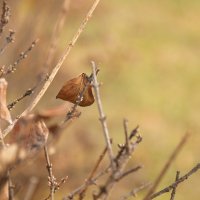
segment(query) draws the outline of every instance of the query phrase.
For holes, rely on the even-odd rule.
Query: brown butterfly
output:
[[[94,103],[94,96],[93,96],[91,83],[88,76],[84,73],[83,73],[79,75],[79,76],[68,81],[67,81],[61,89],[56,97],[70,102],[76,104],[80,94],[83,97],[78,105],[81,106],[86,107],[84,106],[89,106]]]

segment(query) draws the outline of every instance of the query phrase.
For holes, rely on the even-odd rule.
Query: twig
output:
[[[129,151],[129,144],[128,131],[128,120],[126,119],[124,119],[123,122],[125,137],[125,146],[128,148],[125,150]]]
[[[200,168],[200,163],[199,163],[194,167],[187,173],[183,176],[178,179],[178,180],[167,187],[163,189],[158,192],[157,192],[152,195],[151,195],[150,199],[153,199],[161,195],[170,191],[178,185],[186,180],[192,175],[197,172]]]
[[[99,89],[99,82],[98,84],[96,73],[97,69],[96,65],[94,61],[92,61],[92,68],[94,79],[93,84],[96,100],[99,113],[100,117],[99,119],[101,123],[104,135],[105,141],[107,146],[109,158],[111,163],[112,171],[115,171],[116,168],[115,163],[113,157],[113,152],[110,139],[109,133],[106,121],[106,117],[103,111],[103,106],[102,106],[100,94]]]
[[[49,71],[49,68],[52,62],[55,52],[56,49],[59,36],[64,24],[67,12],[69,10],[70,0],[63,0],[63,4],[59,14],[59,16],[54,27],[54,29],[51,38],[51,42],[48,50],[47,57],[47,58],[44,65],[44,70],[46,73],[48,69]]]
[[[7,108],[10,110],[12,110],[18,102],[24,99],[24,98],[33,94],[38,86],[43,82],[45,81],[45,77],[44,80],[42,80],[37,83],[36,84],[34,87],[30,88],[27,90],[26,90],[24,94],[19,97],[11,103],[7,105]]]
[[[12,110],[18,102],[25,98],[26,97],[31,95],[34,91],[36,87],[32,87],[34,88],[31,88],[25,91],[25,93],[21,96],[12,102],[13,103],[8,104],[8,106],[7,106],[9,110]]]
[[[29,46],[27,50],[24,51],[26,52],[21,52],[19,56],[16,61],[12,64],[8,66],[8,69],[4,70],[2,74],[5,75],[7,75],[11,73],[14,73],[16,70],[17,65],[24,59],[28,56],[28,54],[35,46],[39,40],[40,39],[35,39],[37,40],[34,40],[30,46]]]
[[[105,155],[107,151],[107,147],[105,147],[103,151],[99,157],[92,171],[86,180],[86,182],[91,182],[91,181],[94,176],[94,175],[96,172],[99,166]],[[87,186],[80,192],[79,196],[79,200],[82,200],[83,199],[89,185],[87,183]]]
[[[3,54],[3,53],[8,46],[9,44],[14,42],[14,39],[15,31],[11,30],[9,30],[9,35],[7,36],[5,41],[3,45],[0,49],[0,55]]]
[[[14,187],[11,180],[10,174],[10,170],[7,171],[8,179],[8,193],[9,197],[8,200],[13,200],[14,198]]]
[[[81,190],[82,191],[89,186],[94,184],[99,178],[106,174],[110,171],[110,166],[108,167],[102,171],[97,174],[94,178],[93,177],[89,183],[89,181],[85,182],[80,186],[71,192],[70,194],[63,198],[63,200],[68,200],[73,199],[74,196],[80,194]]]
[[[170,200],[174,200],[176,192],[176,189],[178,185],[177,185],[172,189],[171,196]],[[175,181],[178,181],[180,173],[180,171],[178,171],[177,170],[176,175]]]
[[[47,165],[46,166],[48,173],[48,178],[49,182],[50,192],[49,197],[48,195],[47,199],[54,200],[55,186],[55,181],[56,181],[54,176],[53,173],[52,168],[52,164],[51,164],[47,148],[46,144],[44,147],[44,149],[45,157]]]
[[[130,198],[131,197],[136,197],[138,192],[139,192],[144,189],[150,186],[152,184],[150,183],[146,183],[134,189],[127,194],[120,198],[120,200],[126,200]]]
[[[134,172],[136,172],[142,168],[141,164],[140,166],[139,164],[138,166],[131,169],[123,173],[123,174],[114,180],[118,181],[125,177]]]
[[[33,110],[33,109],[37,104],[40,100],[50,85],[56,75],[58,71],[69,54],[72,48],[75,44],[86,26],[93,13],[100,1],[101,0],[95,0],[88,13],[75,34],[65,50],[63,55],[59,60],[57,64],[53,69],[48,79],[44,84],[40,91],[33,100],[30,104],[23,112],[23,113],[14,120],[12,124],[7,127],[7,129],[5,129],[3,133],[4,137],[9,133],[17,122],[19,118],[26,115]]]
[[[4,0],[3,3],[2,9],[2,13],[0,23],[0,37],[3,32],[6,25],[9,21],[11,13],[10,15],[10,9],[6,1]]]
[[[124,145],[121,147],[118,153],[115,158],[116,166],[116,171],[112,172],[105,182],[99,189],[98,193],[93,195],[93,199],[95,200],[104,199],[104,200],[108,199],[109,193],[110,195],[111,190],[114,186],[120,179],[121,175],[123,177],[124,172],[123,172],[128,162],[136,147],[142,140],[141,136],[139,135],[136,136],[136,141],[134,142],[129,141],[130,146],[129,148],[129,152],[126,151],[126,146]],[[126,174],[125,175],[129,173],[128,171],[124,173]],[[134,170],[137,171],[137,170],[138,169]],[[132,171],[131,169],[130,173]]]
[[[162,169],[155,181],[153,185],[150,189],[147,194],[144,198],[143,200],[149,200],[149,198],[154,192],[160,183],[164,176],[168,170],[172,163],[175,159],[187,141],[189,135],[190,134],[186,133],[181,140],[172,153]]]
[[[49,156],[47,146],[46,144],[44,147],[44,150],[46,162],[47,165],[46,166],[48,173],[48,180],[49,184],[50,192],[47,198],[44,199],[46,200],[51,199],[49,200],[54,200],[54,193],[59,189],[61,185],[65,183],[68,177],[67,176],[61,179],[60,182],[57,182],[57,180],[54,176],[53,174],[52,163],[51,164]]]
[[[39,178],[35,177],[31,177],[29,182],[30,182],[25,196],[24,199],[25,200],[31,200],[34,194],[36,189],[39,182]]]

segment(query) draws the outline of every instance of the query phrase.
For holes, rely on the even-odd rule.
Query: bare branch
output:
[[[47,57],[47,58],[44,65],[44,69],[43,69],[46,74],[48,71],[53,59],[57,45],[59,36],[62,29],[64,25],[65,20],[68,9],[69,11],[70,0],[63,0],[63,4],[61,8],[60,12],[55,25],[54,28],[51,39],[51,42],[48,50]]]
[[[155,181],[153,185],[150,189],[146,196],[145,196],[143,200],[149,200],[149,198],[154,192],[160,183],[164,176],[168,170],[172,163],[180,152],[180,151],[183,147],[187,141],[189,136],[189,135],[190,134],[186,133],[181,140],[174,150],[165,164],[163,168],[158,176]]]
[[[170,200],[174,200],[176,192],[176,189],[178,185],[177,185],[172,189],[171,196]],[[177,171],[175,181],[178,181],[180,173],[180,171]]]
[[[4,70],[2,74],[3,75],[7,75],[11,73],[14,73],[16,71],[17,67],[17,66],[23,59],[27,58],[28,54],[35,46],[39,40],[40,39],[37,39],[32,42],[32,43],[25,52],[21,52],[19,56],[16,61],[12,64],[8,66],[8,69]]]
[[[152,184],[150,183],[146,183],[134,189],[127,194],[120,198],[120,200],[126,200],[130,198],[131,197],[136,197],[138,192],[139,192],[144,189],[150,186]]]
[[[46,199],[54,200],[55,186],[55,181],[56,181],[54,176],[53,173],[52,168],[52,164],[51,164],[47,148],[47,145],[45,145],[44,148],[44,150],[46,162],[47,165],[46,166],[48,173],[48,177],[50,190],[50,194],[49,195]]]
[[[115,171],[116,168],[113,157],[113,152],[111,144],[110,139],[109,133],[106,121],[106,117],[103,111],[103,107],[101,101],[99,89],[99,83],[98,83],[96,74],[97,68],[95,62],[92,61],[92,68],[94,79],[93,83],[95,95],[98,109],[100,117],[99,119],[101,123],[104,135],[105,141],[107,146],[109,158],[111,163],[112,170]]]
[[[9,30],[9,35],[7,36],[5,41],[3,45],[0,49],[0,55],[3,54],[3,53],[10,43],[13,43],[15,38],[14,39],[15,31],[11,30]]]
[[[34,194],[36,189],[39,182],[39,178],[35,177],[31,177],[29,182],[30,182],[25,196],[24,199],[25,200],[31,200]]]
[[[7,173],[8,177],[8,192],[9,196],[8,200],[13,200],[14,198],[14,187],[12,183],[10,174],[10,170],[9,169]]]
[[[131,174],[132,173],[136,172],[142,168],[141,164],[140,166],[139,164],[138,166],[131,169],[125,172],[120,176],[117,178],[116,177],[116,181],[118,181],[127,176]]]
[[[46,200],[51,199],[49,200],[54,200],[54,193],[59,189],[61,185],[65,183],[68,177],[67,176],[63,178],[62,178],[60,182],[57,182],[57,180],[54,176],[53,174],[52,163],[51,164],[49,156],[47,146],[47,145],[44,146],[44,150],[46,162],[47,165],[46,166],[48,173],[48,180],[49,184],[50,192],[47,198],[44,199]]]
[[[12,102],[13,103],[8,104],[8,106],[7,106],[9,110],[12,110],[18,102],[25,98],[25,97],[29,96],[34,92],[35,88],[34,86],[33,88],[31,88],[25,91],[25,93],[21,96]]]
[[[10,9],[6,1],[4,0],[3,3],[2,9],[2,13],[0,23],[0,37],[3,32],[6,25],[8,24],[10,17],[11,13],[10,15]]]
[[[70,194],[63,198],[63,200],[68,200],[73,199],[74,196],[79,194],[86,188],[91,185],[94,185],[97,180],[101,177],[108,173],[110,171],[110,167],[107,167],[107,168],[100,172],[93,178],[92,178],[90,182],[89,181],[85,182],[80,186],[71,192]]]
[[[142,141],[142,139],[140,135],[137,135],[136,137],[136,141],[133,142],[129,141],[130,146],[129,147],[129,152],[126,151],[127,147],[124,145],[121,147],[118,153],[114,159],[116,164],[116,170],[110,174],[106,181],[99,189],[98,193],[94,194],[93,196],[94,200],[101,199],[108,199],[109,193],[110,195],[111,190],[114,186],[120,179],[121,176],[124,177],[123,174],[125,175],[128,174],[130,172],[128,171],[124,173],[124,169],[126,166],[137,145]],[[136,168],[135,171],[136,171],[140,168]],[[130,173],[132,171],[131,169]]]
[[[128,120],[126,119],[124,119],[123,122],[125,137],[125,145],[127,149],[128,152],[129,150],[129,144],[128,131]]]
[[[157,192],[152,195],[151,196],[149,199],[153,199],[161,195],[170,191],[178,185],[186,180],[192,175],[197,172],[200,168],[200,163],[199,163],[194,167],[187,173],[183,176],[178,179],[178,180],[167,187],[163,189],[158,192]]]
[[[94,177],[94,175],[96,172],[99,166],[105,155],[107,151],[107,147],[105,147],[103,151],[99,157],[92,171],[86,180],[86,182],[91,182],[93,177]],[[83,189],[79,195],[79,200],[82,200],[84,197],[86,192],[89,185],[88,183],[87,185],[84,189],[84,191]]]

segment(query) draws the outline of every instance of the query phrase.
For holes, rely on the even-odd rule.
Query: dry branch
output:
[[[14,108],[17,103],[26,97],[31,95],[31,93],[32,95],[36,87],[32,87],[34,88],[31,88],[25,91],[25,93],[21,96],[16,99],[11,103],[7,105],[8,110],[10,110],[10,111]]]
[[[181,140],[172,153],[162,169],[155,181],[153,185],[150,189],[147,194],[144,198],[143,200],[149,200],[150,197],[154,192],[162,180],[164,176],[167,172],[172,163],[175,159],[187,141],[189,136],[189,135],[190,134],[186,133]]]
[[[151,195],[149,199],[153,199],[159,196],[172,190],[174,190],[172,189],[178,186],[178,185],[186,180],[192,175],[197,172],[200,168],[200,163],[199,163],[194,167],[187,173],[183,176],[181,176],[178,180],[167,187],[163,189],[158,192],[155,193]]]
[[[103,151],[99,157],[92,171],[86,180],[86,182],[91,182],[94,176],[94,175],[96,172],[106,153],[107,151],[107,147],[105,147]],[[88,188],[89,184],[87,184],[87,186],[80,192],[79,196],[79,200],[82,200],[83,199]]]
[[[11,73],[14,73],[16,71],[17,67],[17,66],[20,62],[26,58],[27,58],[29,52],[31,52],[31,51],[35,46],[39,40],[40,39],[35,39],[37,40],[34,40],[31,44],[25,51],[20,53],[19,57],[17,59],[13,64],[9,65],[7,69],[4,69],[4,70],[1,75],[7,75]]]
[[[126,200],[130,198],[131,197],[136,197],[138,192],[139,192],[144,189],[150,186],[152,184],[150,183],[144,183],[146,184],[142,184],[141,186],[135,188],[127,194],[121,197],[120,200]]]
[[[124,145],[120,147],[120,149],[114,159],[114,160],[116,164],[116,169],[113,173],[113,170],[103,185],[99,187],[99,191],[95,194],[93,196],[94,200],[101,199],[107,199],[111,191],[111,190],[118,181],[119,181],[124,177],[132,172],[135,172],[141,168],[142,167],[137,167],[128,171],[124,172],[124,170],[134,151],[137,146],[142,140],[141,136],[137,134],[138,126],[137,128],[133,130],[130,135],[132,134],[132,132],[136,132],[136,134],[134,134],[136,137],[136,141],[131,141],[133,138],[129,136],[129,150],[127,153],[127,147]]]
[[[44,150],[46,162],[47,165],[46,166],[48,173],[48,180],[49,184],[50,192],[47,198],[44,199],[46,200],[51,199],[49,200],[54,200],[54,193],[59,189],[61,185],[65,183],[68,177],[67,176],[61,179],[60,182],[57,182],[57,180],[54,176],[53,173],[52,162],[51,164],[49,156],[47,146],[46,144],[44,147]]]
[[[15,38],[14,39],[15,31],[11,30],[9,30],[9,35],[7,36],[5,41],[3,45],[0,49],[0,55],[3,54],[3,53],[10,43],[13,43]]]
[[[49,183],[50,193],[48,197],[46,199],[54,200],[54,196],[56,184],[56,181],[54,175],[53,176],[52,164],[51,164],[48,152],[47,145],[45,145],[44,148],[45,157],[46,161],[46,166],[48,173],[48,179]]]
[[[96,74],[97,68],[95,62],[92,61],[92,68],[94,80],[93,81],[93,85],[95,93],[96,101],[99,113],[100,118],[99,119],[101,123],[105,140],[107,147],[109,157],[111,165],[113,172],[114,172],[116,168],[114,160],[113,152],[110,139],[109,133],[106,120],[106,117],[103,111],[103,108],[100,96],[99,87],[99,83],[98,83]]]
[[[0,37],[3,32],[6,25],[8,24],[10,17],[11,13],[10,15],[10,9],[6,1],[4,0],[3,3],[2,9],[2,13],[0,23]]]
[[[34,194],[36,189],[39,182],[39,178],[35,177],[31,177],[30,179],[28,188],[26,194],[24,198],[24,200],[31,200]]]
[[[46,61],[44,65],[44,69],[43,69],[45,73],[47,73],[54,57],[55,52],[57,45],[59,36],[62,29],[64,25],[65,20],[68,9],[69,11],[70,0],[63,0],[63,4],[60,11],[58,18],[54,27],[53,34],[52,32],[51,42],[48,50],[47,57]]]
[[[99,178],[105,175],[110,172],[110,166],[100,172],[93,178],[92,178],[90,182],[88,181],[86,181],[80,186],[74,190],[68,195],[63,198],[63,200],[67,200],[74,199],[72,198],[76,195],[79,195],[80,193],[91,185],[94,185]]]
[[[174,200],[176,192],[176,189],[178,185],[177,185],[172,189],[171,196],[170,200]],[[180,171],[177,171],[175,181],[178,181],[180,173]]]

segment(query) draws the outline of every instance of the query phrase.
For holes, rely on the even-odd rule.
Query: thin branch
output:
[[[13,200],[14,198],[14,185],[12,183],[10,172],[12,170],[8,170],[7,172],[8,180],[8,196],[9,196],[8,200]]]
[[[178,185],[177,185],[172,189],[171,196],[170,200],[174,200],[176,192],[176,189]],[[180,173],[180,171],[177,171],[175,181],[178,181]]]
[[[68,9],[69,11],[70,0],[63,0],[63,4],[61,8],[60,12],[55,25],[54,28],[51,38],[51,42],[48,50],[47,57],[46,62],[45,60],[44,68],[43,70],[47,73],[54,57],[55,52],[57,45],[59,36],[62,29],[64,25],[65,20]]]
[[[98,193],[94,194],[93,197],[94,200],[101,199],[105,200],[108,199],[110,193],[115,184],[119,181],[121,176],[123,177],[124,170],[130,158],[138,144],[142,141],[142,139],[140,135],[136,135],[136,141],[133,142],[129,141],[130,145],[129,152],[126,151],[126,146],[124,145],[121,147],[118,153],[115,158],[116,168],[116,169],[113,173],[113,170],[105,182],[99,189]],[[125,175],[129,173],[127,172],[129,171],[125,172]],[[136,170],[137,172],[137,169]]]
[[[15,107],[15,105],[26,97],[32,95],[35,91],[38,86],[45,81],[45,77],[44,80],[39,81],[34,87],[30,88],[24,92],[24,94],[19,97],[11,103],[7,105],[7,107],[10,111],[11,110]]]
[[[50,194],[49,195],[46,199],[54,200],[55,186],[55,178],[53,174],[52,165],[50,161],[49,155],[48,152],[46,144],[44,147],[44,150],[46,162],[47,165],[46,166],[48,173],[48,177],[50,190]]]
[[[8,106],[7,106],[10,111],[14,108],[17,103],[26,97],[31,95],[31,93],[32,95],[36,87],[32,87],[34,88],[31,88],[25,91],[25,93],[21,96],[12,102],[13,103],[8,104]]]
[[[110,170],[110,166],[108,167],[102,171],[97,174],[94,178],[93,177],[89,183],[89,181],[85,182],[80,186],[71,192],[70,194],[63,198],[63,200],[68,200],[73,199],[74,196],[79,194],[86,188],[91,185],[94,185],[97,180],[101,177],[108,173]]]
[[[126,200],[130,198],[131,197],[136,197],[138,192],[139,192],[144,189],[150,186],[152,184],[150,183],[146,183],[142,185],[136,188],[135,188],[127,194],[120,198],[120,200]]]
[[[199,163],[194,167],[187,173],[183,176],[178,179],[178,180],[167,187],[163,189],[158,192],[157,192],[152,195],[151,196],[149,199],[153,199],[165,193],[169,192],[179,185],[181,183],[188,179],[190,176],[197,172],[200,168],[200,163]]]
[[[25,200],[31,200],[35,192],[39,182],[39,178],[35,177],[31,177],[29,182],[30,182],[25,196],[24,199]]]
[[[131,169],[125,172],[120,176],[117,178],[116,177],[116,181],[118,181],[127,176],[131,174],[132,173],[136,172],[142,168],[141,164],[140,166],[139,164],[138,166]]]
[[[127,147],[127,151],[129,151],[129,144],[128,131],[128,120],[126,119],[124,119],[123,122],[125,137],[125,146]]]
[[[100,117],[99,119],[101,123],[105,140],[107,146],[109,158],[111,163],[112,170],[115,171],[116,168],[114,160],[113,152],[110,139],[109,133],[106,120],[106,117],[103,111],[103,106],[102,106],[100,94],[99,89],[99,83],[98,83],[96,74],[97,68],[95,62],[92,61],[92,68],[94,79],[93,84],[96,100],[99,113]]]
[[[180,151],[183,147],[187,141],[189,136],[189,135],[190,134],[186,133],[181,140],[172,153],[162,169],[155,181],[153,185],[150,189],[146,196],[145,196],[143,200],[149,200],[149,198],[154,192],[162,180],[164,176],[167,172],[172,163],[180,152]]]
[[[15,31],[11,30],[9,30],[9,35],[7,36],[5,41],[3,45],[0,49],[0,55],[3,54],[3,53],[10,43],[13,43],[15,38],[14,39]]]
[[[47,146],[47,145],[44,146],[44,150],[46,162],[47,165],[46,166],[48,173],[48,180],[49,184],[50,192],[47,198],[44,199],[46,200],[51,199],[49,200],[54,200],[54,194],[59,188],[60,190],[60,186],[65,183],[68,177],[67,176],[61,179],[60,182],[57,182],[57,180],[54,176],[53,174],[52,163],[51,164],[49,156]]]
[[[33,109],[37,104],[45,93],[48,88],[52,82],[58,71],[69,54],[72,48],[75,44],[86,26],[93,13],[100,1],[101,0],[95,0],[88,13],[75,34],[65,50],[63,55],[59,60],[57,64],[53,69],[50,75],[47,80],[44,84],[40,91],[33,100],[30,104],[24,111],[23,113],[14,120],[12,124],[7,127],[7,129],[5,129],[3,133],[4,137],[9,133],[17,122],[19,118],[26,115],[33,110]]]
[[[105,147],[103,151],[99,157],[93,169],[90,174],[86,180],[86,182],[91,182],[93,177],[94,177],[94,175],[96,172],[106,153],[107,151],[107,147]],[[89,185],[87,183],[87,185],[84,189],[84,191],[83,189],[79,195],[79,200],[82,200],[84,197],[86,192]]]
[[[27,50],[24,51],[26,52],[21,52],[19,56],[16,61],[12,64],[8,66],[8,69],[4,70],[2,74],[5,75],[9,75],[7,74],[14,73],[16,71],[17,67],[17,66],[23,59],[27,58],[28,54],[35,46],[39,40],[40,39],[35,39],[37,40],[34,40],[30,46],[29,46]]]
[[[4,0],[3,3],[2,9],[2,13],[0,23],[0,37],[3,32],[6,25],[8,24],[10,17],[11,13],[10,15],[10,9],[6,1]]]

